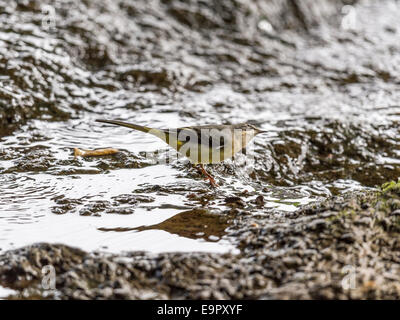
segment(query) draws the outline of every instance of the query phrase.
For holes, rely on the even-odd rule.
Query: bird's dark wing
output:
[[[224,126],[201,126],[185,128],[180,128],[176,129],[177,135],[177,140],[183,143],[194,142],[197,144],[205,145],[211,148],[219,149],[227,146],[227,145],[232,143],[232,132],[229,126]]]

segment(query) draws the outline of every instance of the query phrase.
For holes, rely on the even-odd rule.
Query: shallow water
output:
[[[173,1],[130,3],[122,0],[118,5],[106,1],[83,4],[76,0],[67,12],[68,2],[58,3],[54,29],[44,28],[42,10],[31,2],[12,7],[0,0],[3,13],[0,17],[1,93],[0,183],[0,249],[5,250],[38,242],[57,242],[92,250],[117,252],[131,250],[236,252],[236,242],[227,233],[237,223],[231,211],[237,209],[256,216],[295,211],[299,206],[334,195],[372,188],[399,176],[400,149],[399,32],[399,5],[387,0],[377,7],[363,3],[354,6],[358,17],[356,30],[342,30],[339,23],[343,18],[341,2],[327,6],[329,15],[319,26],[288,26],[264,12],[250,8],[251,16],[244,15],[245,9],[236,10],[236,1],[228,2],[236,16],[229,18],[213,7],[200,9],[198,4]],[[247,150],[247,157],[208,167],[222,186],[213,191],[183,158],[167,164],[161,162],[173,151],[157,138],[124,128],[95,123],[96,118],[117,119],[160,128],[217,123],[253,122],[269,133],[255,138]],[[122,150],[117,155],[94,158],[73,158],[74,147],[88,149],[112,147]],[[267,16],[274,28],[267,33],[258,27]],[[197,20],[195,14],[188,20],[186,6],[205,18]],[[263,203],[256,203],[257,196],[263,196]]]
[[[160,151],[162,155],[169,151],[163,142],[141,133],[131,132],[123,128],[106,127],[96,124],[89,114],[84,122],[70,121],[62,123],[52,123],[36,120],[13,135],[2,138],[3,154],[14,154],[31,159],[19,167],[13,159],[0,161],[3,172],[2,176],[0,209],[3,213],[0,220],[2,250],[6,250],[38,242],[58,242],[80,247],[86,250],[102,250],[116,252],[131,250],[168,251],[199,251],[216,252],[237,251],[232,243],[224,238],[225,230],[232,221],[223,225],[223,230],[208,234],[209,224],[219,224],[220,211],[226,208],[223,198],[248,190],[250,194],[255,192],[254,183],[242,181],[241,177],[226,176],[223,186],[217,191],[212,191],[196,172],[187,165],[187,160],[181,158],[172,164],[151,164],[151,160],[140,158],[139,153]],[[189,195],[197,192],[214,195],[216,199],[205,207],[215,219],[208,220],[195,212],[190,215],[199,226],[188,232],[184,230],[192,228],[193,222],[188,218],[186,223],[172,222],[172,228],[164,228],[159,224],[199,206]],[[106,146],[118,147],[127,158],[137,156],[130,169],[123,168],[125,161],[120,155],[94,158],[74,158],[71,147],[96,148]],[[313,199],[306,190],[295,191],[296,199],[285,198],[283,202],[268,192],[257,192],[265,195],[265,208],[274,208],[282,210],[295,210],[300,203],[307,203]],[[30,125],[42,136],[37,139],[26,133]],[[184,177],[190,171],[194,177]]]

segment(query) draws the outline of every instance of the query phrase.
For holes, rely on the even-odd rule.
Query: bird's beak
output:
[[[258,129],[256,131],[256,135],[260,134],[267,133],[267,131]]]

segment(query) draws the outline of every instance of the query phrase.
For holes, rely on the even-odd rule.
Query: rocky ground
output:
[[[170,253],[154,255],[138,252],[121,255],[113,255],[84,252],[78,249],[62,245],[39,244],[4,253],[0,257],[0,285],[16,289],[19,293],[9,298],[114,299],[331,299],[400,299],[400,183],[392,183],[383,186],[382,190],[345,198],[335,198],[281,217],[272,216],[267,219],[260,219],[235,206],[228,214],[233,214],[239,223],[230,231],[229,236],[237,240],[240,254]],[[54,266],[56,274],[56,290],[44,290],[42,268],[47,265]]]

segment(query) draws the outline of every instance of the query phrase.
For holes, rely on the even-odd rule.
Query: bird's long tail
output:
[[[116,120],[108,120],[98,119],[95,121],[99,122],[111,124],[127,127],[132,129],[148,133],[148,132],[152,130],[152,128],[147,127],[134,124],[132,124]]]
[[[95,121],[99,122],[122,126],[136,130],[151,134],[158,137],[164,141],[167,141],[167,137],[168,135],[164,130],[152,128],[144,126],[129,123],[121,121],[115,120],[108,120],[98,119]]]

